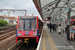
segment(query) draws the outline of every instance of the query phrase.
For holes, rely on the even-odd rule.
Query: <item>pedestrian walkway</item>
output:
[[[46,25],[45,27],[44,25],[43,29],[43,33],[41,41],[39,50],[75,50],[75,41],[70,41],[66,39],[66,37],[67,39],[66,34],[61,33],[63,34],[59,34],[56,32],[51,32],[51,34],[49,30]],[[64,35],[65,35],[65,36],[64,37]]]

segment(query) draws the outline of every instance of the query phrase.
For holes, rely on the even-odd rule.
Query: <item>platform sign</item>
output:
[[[69,10],[69,8],[67,8],[66,7],[65,12],[68,12]]]
[[[63,22],[65,20],[63,17]]]

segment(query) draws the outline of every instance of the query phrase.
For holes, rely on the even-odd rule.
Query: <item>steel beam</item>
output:
[[[60,1],[61,0],[58,0],[57,4],[55,6],[49,16],[50,16],[58,5]]]
[[[26,10],[14,9],[0,9],[1,13],[3,11],[7,11],[8,13],[8,18],[9,16],[12,10],[14,13],[16,11],[20,11],[23,13],[21,14],[27,15],[26,14]],[[25,14],[24,13],[22,11],[25,11]]]
[[[44,6],[42,9],[43,10],[48,7],[59,2],[59,0],[55,0],[57,1],[54,1]]]
[[[56,14],[57,17],[58,15],[60,15],[55,13],[60,11],[57,11],[54,13],[51,14]],[[66,13],[62,12],[60,13],[66,15]]]
[[[71,9],[71,11],[75,13],[75,10]]]
[[[41,8],[41,4],[40,0],[38,0],[39,2],[40,9],[39,7],[40,11],[40,13],[43,20],[43,18],[42,9]]]
[[[33,0],[34,3],[42,19],[43,19],[43,16],[41,6],[40,0]]]
[[[9,11],[7,10],[14,11],[26,11],[26,10],[14,9],[0,9],[0,11]]]
[[[66,17],[61,14],[61,16],[65,18],[66,20]],[[58,16],[57,14],[55,18],[58,17],[59,13]]]
[[[49,12],[51,12],[47,10],[43,12],[43,14]],[[53,8],[52,8],[48,10],[53,10]],[[55,7],[57,8],[61,8],[61,7]],[[67,7],[63,7],[62,8],[66,8]]]
[[[61,14],[61,16],[65,18],[66,20],[66,17]]]

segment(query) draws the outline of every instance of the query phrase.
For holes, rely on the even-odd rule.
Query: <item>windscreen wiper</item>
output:
[[[18,27],[19,25],[19,30],[21,31],[19,24]]]

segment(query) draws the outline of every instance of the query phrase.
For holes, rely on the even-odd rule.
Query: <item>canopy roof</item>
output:
[[[75,14],[74,15],[75,11],[75,0],[33,0],[34,3],[38,11],[42,18],[43,19],[45,20],[47,17],[56,17],[60,14],[60,10],[61,12],[62,19],[63,17],[67,18],[66,12],[67,6],[68,4],[71,9],[71,16],[74,16]]]

